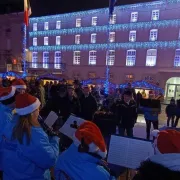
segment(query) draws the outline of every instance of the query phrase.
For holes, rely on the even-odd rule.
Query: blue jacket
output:
[[[80,153],[79,154],[78,149],[73,143],[69,148],[60,155],[57,162],[55,170],[55,174],[56,180],[60,180],[63,179],[61,175],[63,174],[59,171],[61,171],[65,172],[72,180],[110,180],[112,179],[108,171],[106,171],[103,167],[98,165],[98,163],[100,160],[88,154],[84,153]]]
[[[144,114],[144,116],[145,120],[154,121],[158,121],[158,117],[160,110],[159,111],[157,110],[151,109],[153,108],[140,107]]]
[[[59,138],[55,137],[53,137],[49,140],[47,135],[43,130],[42,128],[32,127],[31,132],[31,141],[29,145],[26,145],[26,139],[24,136],[23,143],[24,144],[20,144],[17,140],[12,140],[11,135],[12,137],[12,130],[15,124],[11,123],[4,128],[3,136],[5,137],[3,140],[2,166],[3,168],[3,180],[44,180],[44,174],[46,170],[54,166],[59,153]]]

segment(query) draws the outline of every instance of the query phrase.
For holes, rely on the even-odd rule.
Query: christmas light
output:
[[[7,72],[0,74],[0,78],[1,76],[4,80],[5,79],[9,76],[10,77],[20,78],[22,77],[14,72],[10,71],[8,72]]]
[[[23,62],[23,66],[24,68],[22,77],[25,78],[27,76],[26,67],[26,46],[27,42],[26,33],[27,35],[26,31],[27,27],[26,29],[26,24],[24,24],[23,29],[23,40],[22,45],[23,43],[23,51],[22,49],[23,53],[22,51]]]
[[[29,36],[31,37],[44,36],[51,36],[64,35],[73,34],[92,33],[105,32],[110,31],[110,32],[114,31],[118,31],[120,30],[125,31],[129,30],[146,29],[159,28],[176,27],[180,27],[180,19],[177,19],[173,20],[166,20],[158,21],[142,22],[123,24],[116,24],[112,25],[98,26],[85,27],[66,29],[55,30],[41,31],[37,31],[29,32]],[[109,26],[109,30],[108,28]]]
[[[83,11],[70,13],[58,15],[45,16],[41,17],[30,18],[30,23],[41,22],[49,21],[58,20],[60,21],[65,19],[67,22],[67,19],[70,19],[76,17],[82,17],[82,16],[86,17],[90,15],[99,14],[103,13],[104,14],[108,14],[109,12],[109,8],[102,8],[104,9],[91,10],[87,11]],[[130,9],[134,10],[141,9],[149,9],[156,8],[156,9],[164,6],[165,7],[170,4],[179,3],[180,1],[180,0],[163,0],[159,1],[151,2],[142,3],[127,5],[120,6],[116,6],[114,10],[115,13],[121,11],[125,11]]]
[[[73,45],[69,45],[51,46],[33,46],[29,47],[29,50],[32,51],[36,52],[37,51],[67,51],[86,50],[105,50],[109,49],[113,50],[120,49],[148,49],[155,48],[153,49],[161,48],[159,49],[174,48],[180,48],[180,41],[157,41],[155,42],[137,42],[119,43],[112,43],[108,45],[107,43],[105,44],[87,44]]]
[[[147,82],[148,81],[134,81],[136,82],[132,82],[131,84],[133,88],[146,89],[155,90],[153,91],[158,91],[160,93],[164,94],[164,90],[158,86]],[[128,84],[129,83],[124,83],[126,84],[122,84],[118,87],[122,88],[126,88]]]

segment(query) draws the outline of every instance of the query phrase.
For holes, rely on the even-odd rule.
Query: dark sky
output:
[[[68,12],[72,12],[76,11],[94,9],[99,8],[108,7],[109,1],[110,0],[30,0],[32,11],[32,16],[40,16],[54,14],[59,14]],[[23,11],[23,4],[24,0],[0,0],[0,13],[3,14],[9,12],[16,12]],[[130,4],[140,2],[153,1],[151,0],[117,0],[117,5],[128,4]]]

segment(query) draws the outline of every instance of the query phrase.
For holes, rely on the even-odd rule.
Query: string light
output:
[[[107,43],[103,44],[89,44],[73,45],[69,45],[51,46],[33,46],[29,47],[29,50],[32,51],[36,52],[37,51],[66,51],[85,50],[107,50],[108,48],[112,50],[119,49],[143,49],[158,48],[162,49],[171,48],[180,48],[180,41],[157,41],[155,42],[137,42],[119,43],[112,43],[108,45]]]
[[[22,51],[23,56],[22,54],[23,60],[23,65],[24,69],[22,77],[25,78],[27,76],[26,67],[26,45],[27,41],[26,34],[26,26],[24,23],[23,30],[23,43],[22,41],[23,47],[23,51],[22,49],[23,53]]]
[[[84,27],[67,29],[53,30],[37,31],[29,32],[29,36],[31,37],[44,36],[50,36],[74,34],[90,33],[94,33],[112,31],[117,31],[121,30],[123,31],[140,29],[144,29],[159,28],[176,27],[180,27],[180,19],[176,19],[174,20],[165,20],[159,21],[141,22],[134,23],[120,24],[108,25],[102,26],[98,26]],[[108,28],[109,26],[109,30]]]
[[[14,72],[10,71],[8,72],[7,72],[0,74],[0,78],[1,76],[4,80],[5,79],[9,76],[12,77],[20,78],[22,77]]]
[[[85,11],[69,13],[58,15],[45,16],[41,17],[30,18],[30,23],[44,22],[46,21],[61,20],[65,19],[66,20],[70,18],[77,17],[79,17],[86,16],[84,17],[98,13],[108,14],[109,12],[109,8],[101,8],[103,9],[93,10]],[[159,1],[143,3],[133,4],[130,5],[116,6],[114,10],[115,13],[121,11],[125,11],[129,9],[131,9],[135,10],[140,8],[143,9],[149,9],[161,7],[164,5],[169,4],[179,3],[180,1],[180,0],[163,0]]]

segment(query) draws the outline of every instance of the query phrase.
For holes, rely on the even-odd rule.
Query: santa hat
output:
[[[25,83],[22,79],[16,79],[12,84],[12,86],[16,87],[16,89],[26,89],[27,87]]]
[[[89,147],[89,152],[98,154],[100,156],[103,158],[105,158],[107,154],[107,152],[105,142],[100,130],[94,123],[87,121],[79,126],[79,127],[74,135],[73,140],[74,140],[74,144],[78,146],[81,144],[82,139],[84,140],[85,144],[87,144]]]
[[[25,93],[23,94],[18,94],[16,97],[16,102],[15,100],[16,105],[16,109],[15,110],[17,114],[21,115],[25,115],[29,114],[33,112],[37,109],[38,109],[40,105],[40,101],[35,97],[30,95],[31,94]]]
[[[15,92],[16,88],[14,87],[1,87],[0,90],[0,101],[3,101],[9,99],[15,95]]]
[[[175,130],[166,130],[162,131],[154,130],[152,133],[153,137],[155,138],[154,143],[155,149],[157,153],[163,154],[176,153],[180,153],[180,132],[179,132]]]

